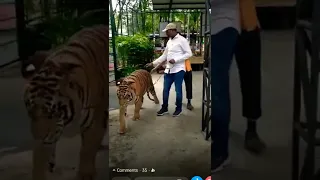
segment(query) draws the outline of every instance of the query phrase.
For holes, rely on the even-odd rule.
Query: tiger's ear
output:
[[[77,68],[82,67],[80,65],[76,64],[66,63],[62,63],[61,65],[60,63],[60,68],[62,72],[67,73],[68,73],[74,69]]]
[[[137,85],[135,80],[131,79],[130,78],[127,82],[128,86],[131,86],[129,87],[135,91],[137,87],[136,88]]]
[[[23,77],[27,80],[29,80],[41,67],[44,63],[46,58],[50,55],[50,52],[48,51],[36,51],[35,54],[29,57],[28,58],[23,64],[21,71]]]
[[[33,58],[37,59],[41,59],[43,61],[52,53],[49,51],[36,51],[34,55],[33,54]]]
[[[132,79],[128,79],[127,82],[130,84],[137,82],[136,81]]]
[[[133,84],[136,82],[136,81],[132,79],[130,79],[126,81],[129,86],[130,84],[132,87],[136,87],[131,85]]]
[[[124,78],[120,78],[116,83],[116,86],[118,86],[123,82]]]

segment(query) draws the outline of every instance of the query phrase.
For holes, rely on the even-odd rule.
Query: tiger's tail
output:
[[[147,91],[147,95],[150,100],[154,102],[155,100],[150,97],[149,91]]]
[[[151,74],[149,72],[149,87],[147,91],[147,95],[150,100],[154,102],[156,102],[154,101],[156,100],[151,98],[149,93],[151,93],[154,97],[156,93],[155,94],[154,84],[153,83]]]

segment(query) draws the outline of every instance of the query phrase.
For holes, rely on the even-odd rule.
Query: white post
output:
[[[190,44],[190,23],[189,25],[190,19],[190,9],[186,12],[188,13],[187,16],[187,36],[186,36],[188,41],[189,41]]]

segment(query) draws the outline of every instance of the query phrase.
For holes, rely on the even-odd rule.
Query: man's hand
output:
[[[172,59],[168,61],[170,62],[168,63],[174,64],[176,62],[174,61],[176,60]]]
[[[148,63],[144,66],[147,68],[153,67],[153,63]]]

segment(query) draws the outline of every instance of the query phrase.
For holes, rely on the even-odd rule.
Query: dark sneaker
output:
[[[168,114],[168,109],[166,108],[162,108],[157,112],[157,116],[164,116],[162,115]]]
[[[194,109],[194,108],[191,103],[188,103],[187,105],[187,109],[191,111]]]
[[[211,163],[211,170],[212,174],[218,172],[222,170],[227,166],[230,164],[230,158],[228,157],[220,157],[218,158],[214,158]]]
[[[175,117],[179,116],[182,112],[182,110],[177,110],[177,108],[173,114],[173,117]]]
[[[245,144],[245,149],[246,149],[250,152],[257,154],[261,154],[266,148],[266,144],[261,140],[256,132],[252,132],[246,131],[245,136],[245,141],[244,146]]]

